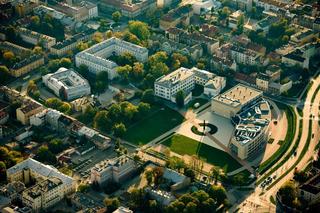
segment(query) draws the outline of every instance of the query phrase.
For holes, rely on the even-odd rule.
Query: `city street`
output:
[[[296,167],[299,170],[304,169],[310,160],[310,159],[314,154],[314,149],[320,137],[318,121],[320,97],[320,91],[315,95],[317,88],[320,84],[320,75],[316,79],[312,79],[313,84],[308,93],[305,102],[303,112],[303,118],[298,115],[298,119],[303,119],[303,125],[302,133],[299,145],[296,151],[297,152],[296,157],[292,156],[287,162],[274,172],[271,176],[273,177],[275,174],[278,179],[279,177],[290,169],[298,159],[303,149],[307,142],[309,132],[310,128],[314,137],[311,140],[307,151],[299,162]],[[284,183],[292,178],[294,174],[294,168],[290,172],[283,177],[274,185],[268,190],[264,190],[259,187],[256,188],[254,192],[250,195],[242,202],[238,205],[233,205],[236,207],[231,209],[233,210],[240,206],[240,212],[252,212],[264,209],[269,211],[267,212],[275,212],[275,206],[270,202],[270,196],[275,197],[277,191]],[[312,128],[309,127],[310,115],[315,115],[311,118],[312,120]],[[315,97],[313,103],[311,103],[313,95]],[[296,133],[295,138],[296,140],[297,135]]]

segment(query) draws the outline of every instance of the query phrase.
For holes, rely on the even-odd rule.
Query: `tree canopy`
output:
[[[130,32],[138,37],[140,40],[145,41],[149,38],[150,34],[149,28],[147,24],[143,22],[139,21],[129,21],[129,23],[128,27]]]

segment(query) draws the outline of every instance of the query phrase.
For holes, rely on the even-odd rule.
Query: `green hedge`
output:
[[[309,131],[308,134],[307,140],[305,146],[304,146],[302,151],[297,160],[290,168],[275,181],[270,185],[268,186],[267,190],[269,190],[271,188],[283,178],[290,172],[294,169],[295,169],[298,164],[302,159],[303,157],[306,153],[309,147],[312,135],[312,131]],[[312,120],[309,121],[309,126],[312,125]]]

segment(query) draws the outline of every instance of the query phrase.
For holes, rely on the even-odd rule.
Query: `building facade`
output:
[[[47,209],[62,200],[64,197],[63,182],[58,178],[52,177],[38,183],[35,185],[27,189],[22,192],[22,203],[26,206],[30,207],[33,211],[34,212],[40,212]]]
[[[108,72],[108,79],[112,79],[118,76],[116,70],[118,66],[116,63],[107,58],[114,54],[116,55],[120,55],[127,52],[135,56],[137,60],[143,62],[147,61],[148,57],[148,49],[122,40],[114,37],[111,38],[106,40],[93,46],[88,49],[81,52],[77,54],[75,58],[76,66],[78,67],[83,64],[87,66],[90,72],[94,74],[104,71]]]
[[[21,122],[24,125],[26,125],[30,123],[30,117],[42,111],[43,110],[43,106],[40,104],[34,101],[32,101],[30,100],[25,103],[19,108],[16,109],[16,114],[17,120]]]
[[[175,102],[175,97],[178,91],[183,91],[186,97],[185,103],[191,100],[191,92],[194,88],[196,84],[206,87],[207,87],[207,95],[212,96],[216,94],[221,92],[221,91],[225,86],[226,82],[225,78],[217,76],[214,74],[207,71],[198,69],[199,68],[194,67],[190,69],[182,67],[175,71],[165,76],[161,77],[155,80],[154,87],[155,95],[170,101]],[[212,88],[212,85],[209,86],[208,82],[212,80],[217,81],[216,88]],[[209,90],[212,89],[210,94]]]
[[[19,29],[18,27],[18,32],[22,39],[24,41],[31,44],[35,45],[42,44],[46,49],[50,49],[52,46],[56,44],[56,39],[52,37],[46,35],[24,28],[20,27]]]
[[[213,98],[211,106],[213,112],[219,115],[230,119],[235,127],[233,134],[229,143],[229,146],[232,152],[236,154],[241,159],[245,159],[257,153],[266,143],[268,136],[271,117],[271,113],[269,105],[267,101],[263,100],[262,95],[262,91],[239,84],[224,93]]]
[[[81,76],[72,69],[67,69],[63,67],[60,67],[57,72],[48,74],[42,77],[42,79],[43,83],[59,97],[65,100],[71,100],[91,94],[91,89],[89,84],[88,81]]]
[[[117,182],[117,183],[121,182],[130,177],[131,177],[132,173],[136,170],[136,166],[134,161],[126,156],[124,155],[115,159],[102,161],[94,166],[91,170],[91,174],[90,179],[92,183],[97,183],[100,185],[102,185],[108,182]]]
[[[22,203],[32,208],[33,212],[40,212],[45,209],[55,204],[61,200],[67,195],[74,192],[76,188],[76,181],[72,178],[60,172],[55,168],[51,166],[43,164],[31,158],[25,160],[8,169],[7,170],[7,178],[8,182],[20,181],[27,185],[33,182],[36,182],[36,184],[27,189],[22,192]]]
[[[41,55],[33,55],[30,57],[26,58],[19,62],[14,64],[12,68],[10,68],[10,72],[9,74],[15,77],[19,77],[28,73],[33,70],[38,68],[44,65],[44,57]]]

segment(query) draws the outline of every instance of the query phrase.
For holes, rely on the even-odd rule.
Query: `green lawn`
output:
[[[164,133],[175,127],[183,122],[184,118],[181,114],[167,107],[162,107],[157,110],[152,112],[151,115],[146,115],[146,117],[133,125],[129,127],[126,133],[123,138],[128,141],[134,144],[138,145],[142,145],[147,143]]]
[[[170,150],[179,154],[184,155],[184,154],[191,155],[196,155],[205,161],[211,164],[218,166],[222,168],[226,168],[227,172],[228,172],[232,171],[241,167],[241,165],[228,154],[220,150],[199,142],[190,138],[184,136],[182,135],[176,134],[164,141],[162,144],[170,148]]]

